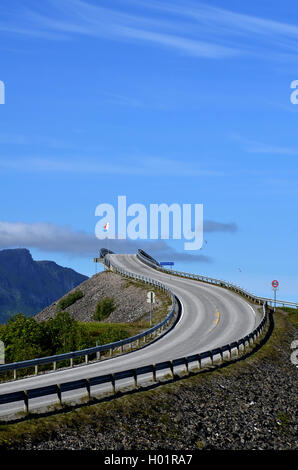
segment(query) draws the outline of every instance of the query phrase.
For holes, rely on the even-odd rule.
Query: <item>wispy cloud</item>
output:
[[[245,138],[240,135],[231,133],[228,137],[234,141],[239,142],[242,146],[245,151],[249,153],[275,155],[294,156],[298,155],[298,148],[283,146],[277,144],[271,143],[270,144],[249,139]]]
[[[0,169],[17,172],[44,173],[44,172],[76,174],[121,175],[139,175],[148,176],[165,175],[190,176],[222,176],[223,172],[208,169],[192,162],[169,159],[162,157],[141,156],[139,157],[126,157],[111,160],[106,157],[93,159],[81,158],[58,159],[50,158],[4,158],[0,159]]]
[[[44,1],[40,7],[41,13],[27,8],[20,8],[20,13],[6,18],[5,23],[0,21],[0,32],[40,37],[46,39],[61,39],[70,38],[75,35],[82,35],[128,42],[153,44],[178,51],[183,54],[206,58],[218,58],[229,57],[239,54],[238,48],[233,45],[226,46],[219,42],[214,42],[211,38],[203,39],[197,30],[190,34],[188,30],[188,25],[178,20],[174,21],[163,18],[157,18],[153,11],[150,16],[138,14],[129,14],[123,11],[92,4],[79,0],[66,0],[62,2],[54,0],[50,1]]]
[[[237,40],[238,51],[253,53],[255,55],[262,55],[262,51],[260,51],[260,44],[263,49],[272,46],[279,47],[282,51],[274,51],[275,56],[292,58],[298,47],[298,27],[297,25],[237,12],[209,5],[199,2],[183,2],[183,6],[178,2],[174,0],[171,3],[167,2],[153,1],[149,3],[141,0],[142,5],[156,10],[163,11],[180,18],[187,18],[191,21],[190,28],[193,28],[195,24],[200,27],[201,34],[213,35],[213,37],[225,39],[232,44]],[[132,0],[132,3],[136,4],[136,0]]]
[[[134,98],[127,96],[117,94],[108,92],[105,93],[106,97],[106,101],[109,103],[118,105],[123,106],[128,106],[134,108],[142,108],[144,107],[144,103]]]
[[[282,58],[287,59],[296,57],[298,49],[298,26],[268,18],[263,18],[209,5],[201,2],[178,2],[174,0],[170,2],[132,0],[118,3],[118,8],[112,8],[110,2],[108,8],[81,0],[44,0],[38,7],[38,11],[22,6],[13,12],[4,10],[3,19],[0,23],[0,32],[39,37],[46,39],[63,40],[79,35],[138,43],[147,43],[174,50],[180,53],[203,58],[222,58],[246,55],[270,58]],[[134,13],[127,13],[128,6],[133,8],[128,9]]]
[[[62,140],[54,138],[35,135],[28,135],[12,133],[0,133],[0,144],[13,145],[30,146],[35,145],[40,146],[44,146],[48,148],[57,149],[61,149],[72,148],[73,146],[66,142]]]
[[[254,142],[256,143],[251,143],[248,147],[247,145],[247,150],[250,154],[251,153],[267,154],[272,155],[274,154],[287,156],[294,155],[298,155],[298,149],[291,148],[289,147],[273,146],[269,144],[260,143]]]

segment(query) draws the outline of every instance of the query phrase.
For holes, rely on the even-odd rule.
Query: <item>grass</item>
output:
[[[80,290],[79,289],[73,292],[74,293],[69,294],[58,302],[57,309],[60,310],[64,310],[68,307],[74,304],[77,300],[81,299],[84,295],[84,293]]]
[[[279,307],[278,310],[280,312],[286,313],[287,315],[288,320],[295,326],[298,327],[298,309],[296,308],[283,307]]]

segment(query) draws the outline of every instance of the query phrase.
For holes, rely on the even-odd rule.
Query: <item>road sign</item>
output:
[[[163,266],[173,266],[174,264],[174,262],[160,262],[160,265]]]
[[[151,291],[147,293],[147,303],[150,303],[150,326],[152,326],[152,304],[155,303],[155,293],[152,291]]]
[[[155,303],[155,293],[151,291],[147,293],[147,303]]]
[[[277,288],[279,286],[279,282],[277,280],[273,280],[272,282],[272,286],[273,288]]]

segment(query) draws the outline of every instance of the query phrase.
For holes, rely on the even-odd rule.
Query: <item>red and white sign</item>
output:
[[[277,280],[273,280],[272,282],[272,286],[273,288],[277,288],[279,286],[279,282]]]

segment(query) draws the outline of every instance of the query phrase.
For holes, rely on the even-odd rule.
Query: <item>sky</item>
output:
[[[174,261],[176,270],[197,273],[233,282],[258,295],[273,297],[271,281],[276,278],[280,283],[278,298],[298,301],[297,203],[298,199],[298,106],[291,101],[291,83],[298,79],[298,13],[296,1],[253,0],[246,2],[231,0],[192,1],[122,0],[2,0],[0,22],[0,80],[5,86],[5,103],[0,105],[0,168],[1,178],[0,249],[23,247],[29,248],[35,260],[49,259],[89,276],[95,273],[94,257],[107,242],[95,237],[96,207],[103,203],[112,204],[117,211],[117,197],[125,194],[128,204],[204,204],[204,244],[200,250],[184,251],[184,240],[109,240],[109,247],[119,253],[134,253],[140,246],[160,261]]]

